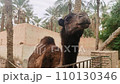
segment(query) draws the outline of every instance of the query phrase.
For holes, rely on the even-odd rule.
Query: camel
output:
[[[35,50],[29,58],[28,63],[28,68],[53,68],[58,66],[60,62],[61,56],[61,50],[56,46],[53,38],[48,36],[47,36],[43,38],[37,46]]]
[[[84,29],[88,28],[90,24],[90,20],[87,14],[88,13],[82,12],[78,14],[76,14],[72,13],[66,16],[65,17],[64,19],[60,19],[59,21],[59,25],[63,27],[62,28],[60,35],[61,35],[62,52],[63,60],[62,65],[64,65],[71,64],[76,62],[79,48],[79,44],[80,38],[82,35],[84,31]],[[71,66],[67,68],[72,68],[72,66]]]
[[[33,55],[29,58],[28,65],[29,66],[33,65],[33,62],[35,62],[33,68],[43,68],[41,67],[48,68],[53,68],[55,67],[69,64],[74,63],[76,62],[79,48],[79,44],[80,38],[82,35],[84,31],[84,29],[88,28],[90,24],[90,20],[87,14],[88,13],[82,12],[78,14],[72,13],[71,13],[64,17],[64,19],[60,19],[58,22],[61,27],[62,25],[62,29],[60,33],[61,39],[62,49],[62,53],[61,50],[56,46],[57,49],[54,49],[54,52],[51,52],[50,47],[51,47],[51,43],[50,45],[47,45],[47,49],[45,51],[42,55],[39,55],[35,53],[33,53]],[[68,67],[66,68],[72,68],[72,66]],[[48,66],[46,65],[51,65],[52,67]],[[52,59],[52,62],[49,60]],[[51,36],[52,40],[55,40],[52,38]],[[55,55],[53,54],[51,53],[55,53]],[[43,61],[45,61],[45,65],[44,63]],[[53,66],[52,65],[54,65],[55,62],[55,66]],[[34,58],[33,59],[33,60],[30,59]],[[47,42],[50,40],[46,41]],[[58,50],[57,52],[55,51]],[[77,67],[76,65],[75,67]],[[53,47],[53,44],[52,45]],[[54,45],[55,47],[55,44]],[[55,56],[52,56],[53,55]],[[36,65],[38,66],[35,66]]]

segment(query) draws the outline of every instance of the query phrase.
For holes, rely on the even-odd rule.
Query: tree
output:
[[[73,12],[72,11],[72,4],[71,0],[69,0],[68,6],[69,10],[69,13]]]
[[[80,13],[81,11],[81,2],[82,4],[81,0],[75,0],[75,2],[74,13]]]
[[[41,18],[39,18],[36,16],[35,15],[33,19],[34,23],[34,25],[35,23],[37,27],[38,26],[39,28],[40,24]]]
[[[95,49],[96,50],[98,50],[99,46],[99,32],[100,20],[101,20],[100,16],[100,12],[103,13],[107,13],[107,12],[108,7],[103,0],[90,0],[90,2],[88,2],[88,8],[91,18],[91,29],[93,30],[95,37],[96,35]]]
[[[73,6],[73,4],[71,0],[68,1],[68,0],[57,0],[54,5],[56,6],[56,9],[58,10],[57,12],[58,12],[59,15],[61,17],[65,16],[66,14],[69,14],[70,10],[73,11],[71,10]],[[72,6],[70,7],[70,6]],[[70,9],[69,9],[70,8]]]
[[[97,0],[90,0],[87,4],[87,11],[89,14],[91,21],[91,23],[90,27],[94,34],[95,37],[96,35],[97,21]],[[109,8],[109,3],[107,4],[103,1],[105,0],[100,0],[99,10],[100,14],[104,14],[109,12],[107,11]],[[99,18],[100,20],[103,19],[105,18],[101,18],[103,17],[99,15]]]
[[[4,27],[5,23],[4,25],[5,21],[5,9],[3,5],[2,9],[2,13],[1,22],[1,27],[0,31],[4,31]]]
[[[119,22],[120,24],[120,8],[119,10],[120,6],[120,1],[119,1],[115,4],[114,4],[110,13],[111,14],[104,14],[103,18],[104,17],[104,19],[102,19],[101,24],[102,22],[102,27],[105,29],[101,31],[100,34],[100,39],[102,39],[104,43],[107,39],[108,39],[111,34],[117,30],[120,26]],[[110,44],[107,45],[107,47],[111,48],[109,49],[118,50],[120,53],[120,35],[118,35],[118,37],[113,40],[113,38],[110,43]]]
[[[32,6],[28,6],[30,7],[26,8],[25,14],[26,14],[27,23],[33,23],[31,22],[33,19],[34,15],[33,14],[33,10]]]
[[[11,63],[13,63],[14,64],[14,60],[13,60],[13,24],[12,24],[12,0],[6,0],[4,1],[5,2],[5,9],[6,10],[5,13],[6,13],[6,18],[8,19],[6,20],[6,26],[5,26],[7,30],[7,61],[6,61],[6,68],[14,68],[14,66]],[[11,63],[10,62],[11,62]]]
[[[71,8],[72,4],[71,0],[67,1],[69,0],[57,0],[54,5],[54,6],[47,8],[46,11],[44,19],[41,26],[50,30],[58,32],[60,31],[60,27],[59,27],[58,23],[57,23],[60,17],[64,17],[66,15],[70,12],[72,7]]]
[[[115,32],[114,31],[110,37],[109,35],[109,38],[103,43],[99,49],[101,51],[103,51],[106,47],[108,45],[119,35],[120,35],[120,26]]]
[[[26,13],[28,9],[30,11],[29,9],[30,7],[32,11],[32,7],[29,3],[29,0],[13,0],[14,13],[15,13],[17,20],[17,24],[21,23],[25,23],[25,19],[27,16],[27,20],[29,16],[25,14],[28,14]],[[31,17],[31,16],[30,15],[30,17]]]
[[[63,17],[64,16],[70,12],[71,11],[75,13],[77,13],[81,11],[82,9],[85,10],[85,6],[86,8],[85,3],[87,3],[87,2],[83,0],[57,0],[55,4],[59,10],[59,15],[60,13]],[[75,1],[75,5],[74,2]]]
[[[55,7],[48,7],[50,8],[46,9],[45,17],[44,18],[44,22],[46,22],[48,26],[45,27],[49,27],[47,29],[54,31],[55,31],[57,27],[56,26],[57,23],[58,25],[57,20],[58,22],[58,18],[60,15],[58,13],[58,9]]]
[[[0,31],[4,31],[4,29],[5,23],[4,25],[5,21],[5,8],[3,0],[0,1],[2,5],[1,10],[1,15],[2,13],[1,20],[1,27]]]
[[[100,21],[99,16],[99,10],[100,4],[100,0],[97,0],[97,18],[96,23],[97,21],[96,28],[96,43],[95,50],[98,50],[99,46],[99,25]]]

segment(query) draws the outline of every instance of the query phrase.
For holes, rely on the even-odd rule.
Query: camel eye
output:
[[[71,16],[70,16],[66,18],[66,21],[71,21],[69,20],[73,17]]]

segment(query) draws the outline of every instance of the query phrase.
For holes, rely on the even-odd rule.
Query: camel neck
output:
[[[82,31],[78,31],[72,34],[68,35],[65,33],[64,28],[61,32],[62,46],[63,61],[63,65],[74,63],[76,62],[79,48],[79,43],[81,35],[82,37],[83,31],[82,29]]]

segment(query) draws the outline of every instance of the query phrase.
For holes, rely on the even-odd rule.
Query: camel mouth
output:
[[[88,28],[91,23],[89,22],[85,23],[79,23],[77,24],[78,26],[83,28],[84,29]]]
[[[79,23],[76,25],[90,25],[92,23],[88,22],[86,23]]]
[[[88,28],[90,24],[85,24],[81,26],[85,27],[83,28],[86,29]]]

